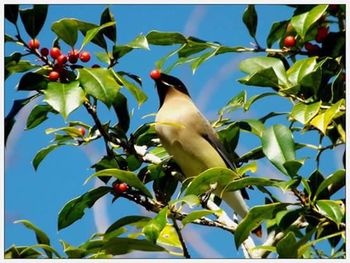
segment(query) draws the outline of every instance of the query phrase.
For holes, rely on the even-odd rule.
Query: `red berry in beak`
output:
[[[156,70],[151,71],[150,76],[153,80],[157,80],[160,79],[161,75],[160,71],[158,69],[154,69]]]

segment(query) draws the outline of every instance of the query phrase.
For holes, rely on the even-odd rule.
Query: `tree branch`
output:
[[[105,144],[105,146],[108,156],[113,157],[114,157],[114,153],[113,150],[111,150],[108,144],[111,140],[109,135],[104,128],[97,115],[96,108],[96,107],[91,105],[90,102],[86,99],[83,104],[87,110],[88,112],[92,117],[100,133],[104,140]]]
[[[172,216],[171,218],[173,222],[173,225],[176,231],[178,236],[183,249],[183,253],[185,258],[191,258],[191,257],[188,250],[183,237],[180,229],[177,223],[177,220]]]

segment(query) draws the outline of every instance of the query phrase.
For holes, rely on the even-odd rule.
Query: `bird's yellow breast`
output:
[[[158,112],[156,119],[156,131],[160,139],[162,144],[167,151],[174,159],[187,177],[195,176],[207,169],[213,167],[227,167],[221,157],[208,141],[201,136],[201,125],[208,125],[203,121],[205,121],[191,100],[181,96],[176,96],[167,101]]]

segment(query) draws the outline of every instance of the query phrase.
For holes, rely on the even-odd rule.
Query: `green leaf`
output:
[[[291,161],[295,160],[295,147],[293,137],[291,131],[287,127],[278,124],[264,130],[261,140],[262,142],[263,151],[266,156],[271,162],[277,168],[286,175],[290,175],[286,169],[283,165],[286,161]]]
[[[116,24],[114,24],[114,25],[109,27],[102,30],[102,33],[108,38],[115,43],[117,40],[117,33]],[[109,22],[113,22],[115,23],[115,19],[108,6],[103,12],[101,15],[100,22],[100,26]]]
[[[318,187],[314,196],[314,200],[316,200],[319,194],[324,190],[327,188],[336,188],[338,189],[345,185],[345,179],[346,175],[345,170],[339,170],[337,171],[326,178]]]
[[[85,180],[84,184],[85,184],[95,177],[98,176],[111,176],[121,181],[126,183],[130,186],[135,188],[143,192],[147,196],[152,198],[152,194],[149,191],[140,180],[137,176],[137,175],[131,172],[123,170],[117,169],[106,169],[104,170],[98,171],[98,172],[90,176]]]
[[[118,118],[119,123],[115,126],[120,129],[124,132],[126,133],[128,130],[130,126],[130,117],[128,109],[127,99],[123,94],[119,92],[117,95],[117,97],[115,102],[113,105],[114,110]]]
[[[143,35],[142,34],[138,36],[133,40],[127,44],[128,47],[135,48],[139,48],[149,50],[148,41],[147,43],[147,38]]]
[[[73,48],[77,41],[78,35],[78,25],[77,20],[68,18],[64,18],[53,23],[51,27],[51,30],[61,39],[66,43]]]
[[[83,103],[85,96],[84,92],[79,85],[79,81],[75,81],[68,83],[50,82],[47,88],[44,92],[45,96],[45,101],[50,105],[57,111],[62,114],[62,116],[66,119],[70,113],[80,106]]]
[[[157,240],[157,244],[169,246],[181,249],[182,251],[182,246],[175,228],[172,225],[168,224],[163,228],[163,229],[159,235],[159,236]]]
[[[93,28],[87,31],[84,39],[82,44],[80,48],[80,52],[85,46],[85,45],[94,39],[98,33],[100,33],[102,30],[112,26],[115,26],[115,21],[112,21],[102,25],[95,28]]]
[[[115,74],[116,79],[123,84],[124,87],[128,89],[135,98],[137,100],[139,108],[147,99],[147,96],[142,89],[138,87],[134,84],[125,79],[119,72],[115,72],[113,71]]]
[[[77,23],[78,29],[85,37],[89,30],[99,27],[99,25],[79,20],[75,20]],[[93,43],[106,50],[107,50],[107,44],[105,40],[102,32],[98,32],[95,36],[91,41]]]
[[[119,219],[111,225],[108,228],[105,232],[105,234],[110,233],[118,229],[127,225],[129,225],[137,223],[141,221],[146,223],[147,222],[151,220],[151,218],[145,216],[141,216],[135,215],[137,216],[127,216]]]
[[[167,224],[167,219],[168,207],[164,207],[164,208],[160,210],[156,217],[151,220],[146,224],[142,230],[148,240],[149,240],[153,243],[156,244],[158,238],[161,232]]]
[[[269,204],[260,206],[256,206],[250,209],[248,213],[239,224],[234,235],[236,247],[237,248],[247,239],[251,231],[258,227],[264,220],[268,219],[272,219],[275,217],[276,213],[280,211],[285,209],[289,204],[285,203],[273,203]]]
[[[83,258],[86,254],[87,253],[85,249],[72,246],[68,243],[62,240],[60,240],[61,245],[62,243],[64,253],[69,257],[67,258]]]
[[[185,195],[197,195],[197,196],[202,194],[209,190],[213,184],[217,183],[217,189],[222,190],[223,187],[234,180],[238,177],[237,173],[227,168],[217,167],[213,168],[211,168],[201,173],[193,179],[189,186],[188,186],[186,190]]]
[[[34,249],[27,246],[18,246],[12,245],[11,247],[4,252],[4,257],[5,259],[24,258],[33,258],[38,259],[36,258],[42,257],[42,254],[38,251]]]
[[[244,72],[250,75],[250,77],[260,72],[265,74],[262,74],[258,75],[261,79],[265,75],[266,80],[271,77],[270,68],[272,68],[278,81],[278,85],[284,86],[288,86],[288,82],[286,72],[283,63],[280,59],[271,57],[252,57],[241,61],[240,65],[240,69]],[[274,77],[270,82],[275,83]]]
[[[191,65],[192,71],[193,75],[194,74],[200,65],[212,57],[216,55],[216,52],[219,50],[216,48],[198,57],[193,61]]]
[[[68,135],[72,137],[80,137],[82,136],[81,133],[78,128],[74,127],[61,127],[63,128],[59,128],[53,129],[55,128],[49,128],[45,130],[46,134],[57,133],[55,132],[61,131],[65,132]]]
[[[273,179],[258,178],[252,177],[243,177],[245,178],[240,178],[235,180],[227,185],[225,188],[225,192],[232,191],[236,191],[240,189],[242,189],[249,186],[272,186],[280,188],[282,188],[284,181]]]
[[[299,257],[302,257],[306,250],[312,246],[313,246],[319,242],[339,236],[343,236],[345,235],[344,231],[339,231],[341,232],[334,233],[312,241],[308,242],[305,244],[299,247],[298,252]]]
[[[33,245],[29,247],[28,247],[22,251],[21,252],[20,254],[22,255],[26,253],[31,250],[35,249],[36,248],[40,248],[44,249],[44,250],[49,258],[52,258],[52,254],[55,254],[56,257],[61,259],[62,258],[58,252],[52,247],[48,245],[44,244],[36,244],[38,245]]]
[[[265,128],[264,124],[260,121],[255,119],[246,119],[238,122],[240,129],[250,132],[260,137],[262,136],[265,129]]]
[[[187,195],[177,199],[171,200],[169,203],[169,205],[173,206],[179,203],[183,204],[183,203],[187,204],[190,208],[194,208],[192,207],[200,205],[200,201],[198,197],[195,195]]]
[[[274,43],[282,38],[286,33],[287,28],[289,21],[282,21],[280,22],[275,22],[271,27],[269,34],[267,38],[267,44],[268,48],[271,48]]]
[[[110,54],[109,54],[105,52],[94,52],[95,55],[97,59],[103,63],[108,64],[110,63]]]
[[[22,60],[18,60],[12,57],[5,57],[5,79],[6,79],[11,75],[15,73],[19,73],[28,71],[32,69],[33,69],[40,67],[29,62],[31,61]]]
[[[198,58],[194,57],[182,57],[180,58],[174,62],[174,63],[164,70],[163,71],[164,73],[168,73],[172,71],[175,67],[183,64],[190,63],[196,60]]]
[[[56,112],[50,105],[44,104],[46,105],[36,105],[32,110],[28,117],[26,124],[26,129],[31,129],[37,126],[43,122],[47,119],[49,118],[47,116],[49,112],[56,113]]]
[[[243,106],[244,111],[248,111],[253,103],[256,102],[256,101],[268,96],[274,96],[279,94],[276,93],[269,92],[267,93],[263,93],[255,95],[251,97],[244,103],[244,108]]]
[[[41,95],[40,94],[36,94],[32,96],[24,99],[15,100],[12,107],[10,111],[5,118],[5,132],[4,136],[5,140],[5,144],[6,146],[7,139],[12,129],[12,128],[16,121],[15,117],[22,108],[34,99]]]
[[[34,158],[32,162],[34,168],[36,171],[39,165],[48,154],[55,149],[60,146],[62,146],[59,144],[52,144],[38,151]]]
[[[320,213],[331,220],[337,224],[338,227],[341,222],[342,222],[344,215],[344,203],[339,200],[317,200],[316,203],[318,209]]]
[[[219,131],[218,134],[220,140],[223,144],[228,153],[234,153],[234,151],[238,143],[240,133],[240,129],[236,123],[233,123],[224,129]]]
[[[15,4],[6,4],[4,10],[5,8],[5,18],[12,23],[15,24],[17,23],[18,14],[19,10],[19,5]]]
[[[46,19],[48,9],[48,5],[36,4],[34,4],[32,9],[28,9],[20,10],[20,16],[23,23],[25,29],[29,36],[33,39],[35,39],[37,35],[38,35],[44,24]]]
[[[128,53],[132,50],[133,50],[133,48],[125,45],[114,45],[113,48],[113,57],[115,60],[119,60],[122,57]]]
[[[304,162],[304,160],[290,160],[283,163],[283,166],[286,170],[288,175],[292,177],[297,176],[297,173],[302,166],[303,166]]]
[[[257,25],[257,14],[254,5],[248,5],[248,6],[245,10],[242,17],[243,21],[246,26],[248,30],[250,35],[254,38],[255,38]]]
[[[289,231],[277,244],[276,247],[279,258],[296,258],[298,257],[297,248],[298,250],[298,245],[296,240],[295,235],[293,232]]]
[[[200,218],[216,213],[216,211],[210,210],[197,210],[199,211],[194,211],[185,216],[187,217],[182,219],[182,223],[185,227],[185,225],[194,221]]]
[[[308,58],[299,60],[294,64],[287,70],[287,75],[290,82],[294,85],[298,85],[304,77],[314,71],[316,67],[317,63],[317,57],[310,57],[312,58]]]
[[[219,111],[219,115],[223,115],[223,114],[232,112],[239,108],[242,108],[243,106],[246,102],[247,94],[245,90],[243,90],[235,96]]]
[[[46,89],[48,85],[48,81],[47,80],[43,75],[36,73],[35,73],[29,72],[31,73],[26,73],[26,74],[22,76],[17,87],[17,90],[38,90],[36,91],[44,90]]]
[[[115,103],[120,87],[120,84],[117,82],[111,69],[97,68],[82,68],[78,69],[79,73],[78,79],[81,85],[84,89],[87,94],[91,95],[100,100],[104,103],[109,107]]]
[[[141,240],[129,238],[125,238],[117,237],[118,238],[113,238],[109,240],[102,246],[101,250],[102,250],[109,254],[115,255],[119,255],[126,254],[130,252],[136,250],[136,251],[157,252],[161,252],[166,250],[162,247],[157,245],[147,240]]]
[[[278,78],[277,77],[273,68],[267,68],[240,79],[238,81],[243,84],[245,85],[254,86],[266,87],[279,88]]]
[[[216,54],[216,55],[228,53],[233,52],[244,52],[245,48],[246,47],[238,46],[233,47],[229,46],[219,46],[217,51]]]
[[[65,228],[78,220],[83,217],[85,208],[91,208],[97,200],[111,191],[111,187],[101,186],[101,187],[93,189],[76,198],[71,200],[64,205],[63,209],[59,212],[58,219],[58,230]]]
[[[316,116],[320,109],[322,103],[321,101],[310,104],[305,104],[301,102],[295,104],[291,112],[290,113],[290,117],[300,122],[305,125],[306,125]]]
[[[290,209],[279,212],[276,216],[276,222],[278,226],[279,227],[283,230],[287,230],[304,212],[304,210],[303,208],[299,208],[299,209],[290,210]]]
[[[18,220],[14,222],[16,224],[20,223],[22,224],[29,229],[34,231],[35,235],[36,235],[36,239],[39,244],[42,244],[50,246],[50,240],[48,236],[39,228],[27,220]],[[45,249],[44,248],[45,252],[49,258],[52,258],[52,251]]]
[[[306,35],[308,30],[319,20],[327,9],[329,5],[317,5],[308,12],[303,13],[299,15],[292,17],[291,22],[292,25],[295,30],[302,39],[304,39]]]
[[[146,37],[149,44],[156,45],[166,45],[183,44],[187,42],[187,41],[186,37],[179,33],[175,32],[166,32],[156,31],[152,31],[148,33]]]
[[[190,56],[194,54],[196,54],[210,47],[212,47],[207,42],[203,41],[200,42],[191,40],[192,39],[188,39],[188,42],[180,46],[179,49],[176,49],[176,53],[177,53],[179,58],[189,57]]]
[[[328,127],[331,123],[333,119],[345,113],[344,111],[342,112],[340,111],[341,107],[343,107],[345,103],[344,99],[340,99],[337,103],[334,104],[324,112],[320,114],[319,114],[311,120],[310,124],[317,128],[318,129],[325,135]]]

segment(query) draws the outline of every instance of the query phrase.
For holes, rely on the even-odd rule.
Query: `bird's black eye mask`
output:
[[[160,78],[156,82],[157,86],[160,85],[166,87],[173,87],[181,92],[190,96],[188,91],[186,87],[183,83],[182,81],[175,77],[162,73]]]

